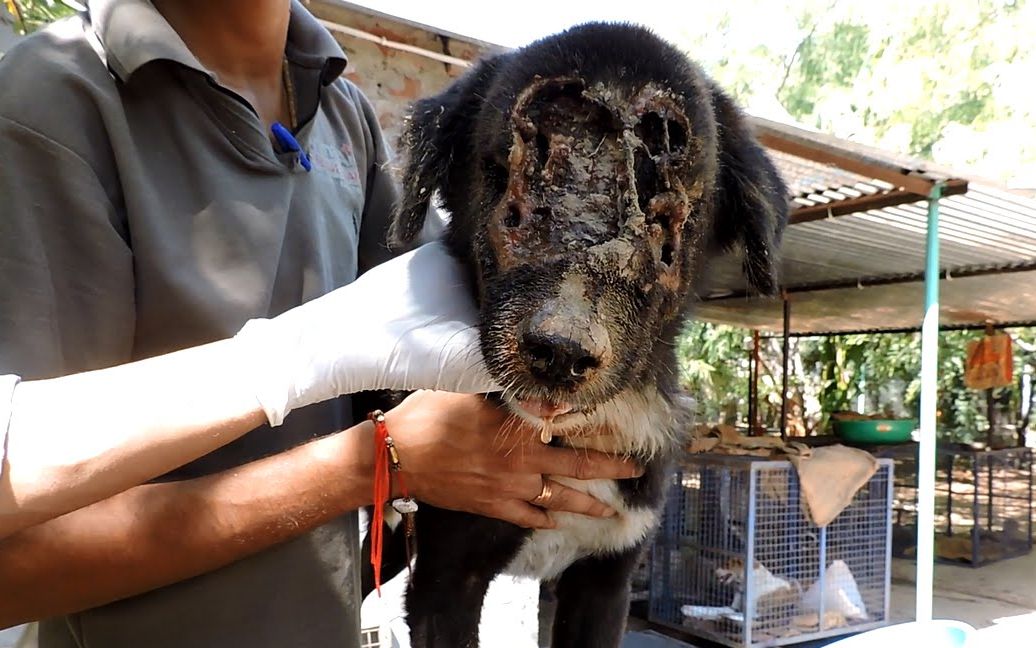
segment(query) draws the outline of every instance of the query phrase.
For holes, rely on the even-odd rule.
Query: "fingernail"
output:
[[[645,473],[644,467],[640,466],[635,466],[632,473],[632,477],[637,478],[642,477]]]
[[[603,517],[609,518],[614,517],[618,515],[618,511],[610,507],[606,507]]]

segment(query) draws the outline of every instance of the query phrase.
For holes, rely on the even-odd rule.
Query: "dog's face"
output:
[[[453,217],[447,238],[454,253],[469,261],[482,311],[481,332],[483,356],[516,410],[530,420],[577,424],[592,419],[591,412],[623,391],[635,389],[671,367],[671,345],[691,293],[715,250],[736,246],[744,247],[749,278],[761,291],[773,290],[773,255],[786,209],[785,190],[772,166],[744,128],[737,111],[686,58],[645,30],[628,26],[590,25],[541,41],[515,53],[488,60],[441,95],[418,103],[405,135],[407,157],[402,208],[393,233],[398,242],[415,236],[432,190],[438,189]]]
[[[478,281],[483,308],[483,354],[498,379],[513,389],[526,413],[541,417],[565,417],[608,400],[643,374],[652,357],[652,348],[683,305],[694,266],[702,254],[707,225],[702,218],[702,198],[712,190],[715,155],[703,154],[703,141],[715,135],[693,133],[683,100],[670,90],[651,82],[642,86],[593,84],[578,76],[533,79],[519,89],[507,115],[494,114],[484,130],[487,136],[480,170],[485,216],[473,222],[472,241],[479,270]]]

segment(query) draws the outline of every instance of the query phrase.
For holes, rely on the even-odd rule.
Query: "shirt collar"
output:
[[[105,52],[109,66],[122,82],[127,82],[137,70],[146,64],[158,60],[169,60],[213,77],[190,51],[178,34],[148,0],[91,0],[88,4],[91,25]],[[296,0],[292,0],[286,54],[293,63],[322,69],[321,82],[325,85],[330,84],[345,70],[347,60],[343,50],[317,19]]]

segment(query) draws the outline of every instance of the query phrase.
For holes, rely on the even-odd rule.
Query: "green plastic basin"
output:
[[[846,442],[865,444],[883,444],[902,443],[911,441],[911,433],[916,427],[916,421],[909,419],[871,419],[867,420],[834,420],[834,431],[837,436]]]

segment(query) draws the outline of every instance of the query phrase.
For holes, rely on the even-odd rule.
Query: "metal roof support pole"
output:
[[[915,618],[919,623],[932,620],[934,555],[934,496],[937,414],[937,393],[939,326],[939,200],[942,194],[942,183],[934,183],[931,188],[928,199],[927,241],[925,281],[925,308],[922,329],[920,429],[918,457],[916,584],[916,609]]]

